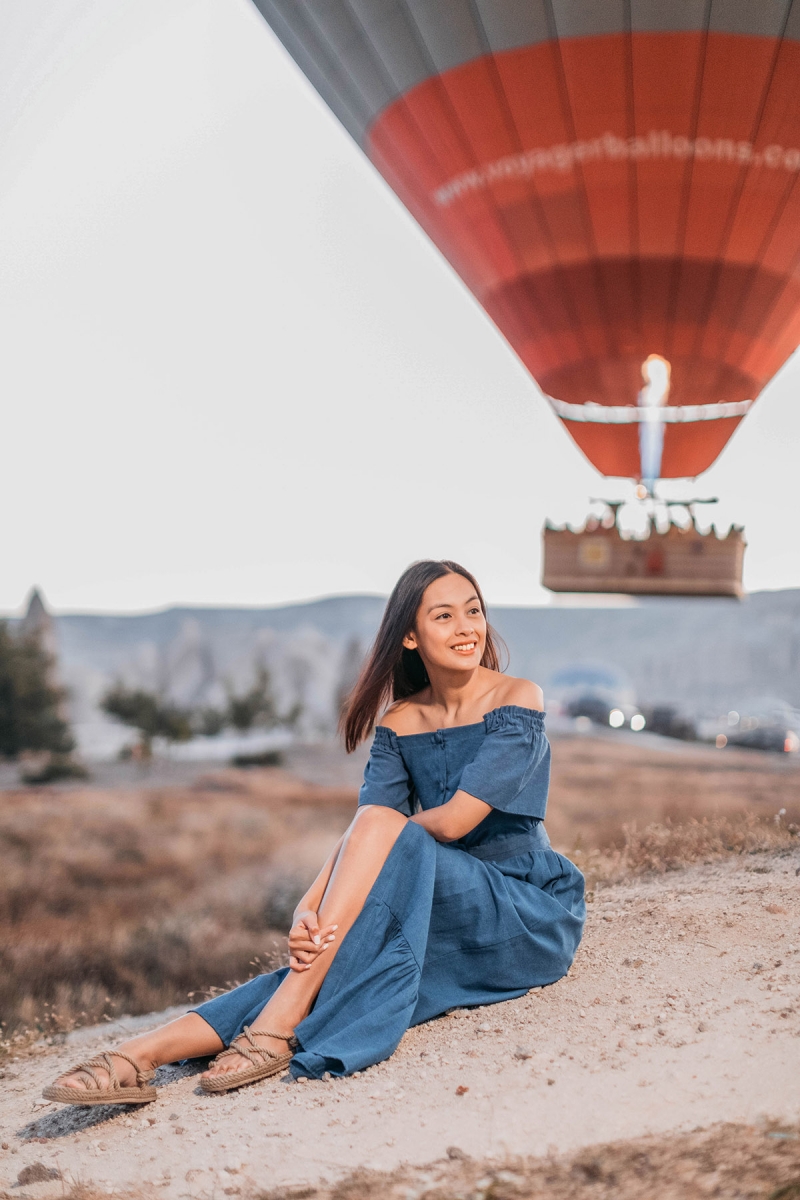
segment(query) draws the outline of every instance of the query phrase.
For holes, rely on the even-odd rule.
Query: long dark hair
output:
[[[405,649],[401,642],[413,629],[424,592],[433,581],[449,574],[461,575],[473,586],[485,617],[486,607],[479,585],[473,575],[459,564],[449,560],[424,560],[411,564],[399,579],[388,600],[376,638],[365,664],[343,710],[340,725],[348,754],[353,751],[368,734],[378,714],[388,701],[406,698],[422,690],[429,682],[428,675],[418,651]],[[487,623],[486,643],[480,665],[499,672],[498,636]]]

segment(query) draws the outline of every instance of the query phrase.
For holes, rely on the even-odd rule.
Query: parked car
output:
[[[698,734],[696,724],[693,718],[683,713],[675,705],[657,705],[653,706],[645,706],[642,711],[647,723],[648,730],[664,736],[686,741],[692,741],[697,740]]]
[[[800,712],[784,701],[768,696],[744,701],[738,709],[730,711],[722,723],[723,732],[716,734],[716,744],[721,747],[731,745],[768,751],[794,753],[800,751]]]
[[[647,721],[636,702],[635,693],[629,679],[619,670],[602,663],[583,663],[563,668],[552,677],[547,688],[548,699],[564,716],[591,721],[595,725],[615,729],[628,727],[637,732],[645,727]]]

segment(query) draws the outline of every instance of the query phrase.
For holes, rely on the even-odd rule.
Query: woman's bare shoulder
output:
[[[498,698],[497,707],[512,705],[542,711],[544,710],[544,699],[541,687],[529,680],[504,675],[498,690]]]
[[[400,736],[417,731],[420,724],[420,706],[428,689],[424,691],[395,702],[380,717],[378,724],[387,727]]]

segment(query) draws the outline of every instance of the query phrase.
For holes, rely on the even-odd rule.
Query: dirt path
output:
[[[10,1196],[60,1196],[65,1179],[112,1185],[159,1184],[162,1197],[208,1196],[334,1179],[360,1165],[380,1170],[439,1159],[453,1146],[477,1158],[568,1152],[595,1143],[729,1122],[800,1119],[800,848],[784,855],[756,855],[606,888],[592,902],[585,940],[569,978],[512,1003],[460,1012],[409,1032],[392,1060],[349,1080],[299,1084],[271,1081],[223,1098],[204,1098],[188,1071],[163,1069],[164,1094],[155,1105],[140,1111],[62,1108],[39,1101],[40,1088],[76,1057],[109,1044],[109,1030],[73,1034],[67,1046],[51,1047],[5,1066],[0,1094],[0,1189],[14,1185],[23,1169],[36,1163],[60,1171],[62,1179],[16,1186]]]

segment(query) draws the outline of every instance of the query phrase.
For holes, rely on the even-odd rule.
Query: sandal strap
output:
[[[254,1054],[246,1047],[236,1047],[234,1042],[229,1047],[216,1055],[213,1060],[211,1065],[214,1066],[225,1057],[236,1055],[246,1058],[255,1066],[260,1066],[264,1062],[263,1058],[256,1058]]]
[[[156,1074],[156,1070],[152,1068],[146,1070],[142,1070],[137,1062],[131,1057],[125,1053],[119,1050],[109,1051],[106,1057],[115,1056],[123,1059],[133,1066],[136,1074],[136,1084],[141,1087],[143,1085],[150,1082]]]
[[[92,1069],[89,1061],[70,1068],[65,1074],[69,1075],[86,1076],[92,1081],[93,1087],[86,1088],[87,1091],[96,1090],[102,1090],[103,1085],[99,1077]],[[96,1062],[95,1065],[103,1065]]]
[[[250,1037],[256,1037],[263,1036],[285,1041],[291,1050],[298,1048],[299,1043],[293,1032],[288,1035],[275,1033],[264,1030],[254,1030],[250,1027],[246,1027]]]
[[[245,1026],[240,1035],[235,1039],[232,1045],[255,1065],[259,1065],[269,1059],[276,1060],[283,1057],[265,1047],[259,1047],[254,1040],[257,1035],[274,1037],[289,1043],[290,1039],[282,1035],[270,1034],[265,1031],[252,1031],[250,1026]],[[249,1044],[250,1049],[248,1052],[245,1047],[240,1050],[236,1044],[241,1038],[245,1038]],[[258,1057],[253,1058],[251,1051]]]
[[[120,1057],[128,1062],[133,1066],[136,1073],[136,1084],[140,1087],[151,1080],[155,1074],[155,1070],[142,1071],[137,1062],[123,1052],[116,1051],[102,1052],[90,1059],[79,1063],[64,1074],[81,1074],[91,1078],[96,1090],[101,1091],[107,1086],[101,1080],[93,1068],[102,1068],[108,1074],[110,1087],[114,1091],[120,1090],[122,1086],[117,1075],[112,1056]]]
[[[291,1050],[295,1049],[298,1044],[294,1034],[288,1035],[270,1033],[266,1031],[253,1031],[249,1026],[245,1026],[241,1033],[235,1038],[228,1048],[217,1055],[215,1062],[224,1057],[237,1054],[245,1058],[255,1066],[260,1066],[269,1060],[277,1060],[284,1057],[267,1048],[258,1046],[254,1039],[259,1036],[271,1037],[285,1041]]]

